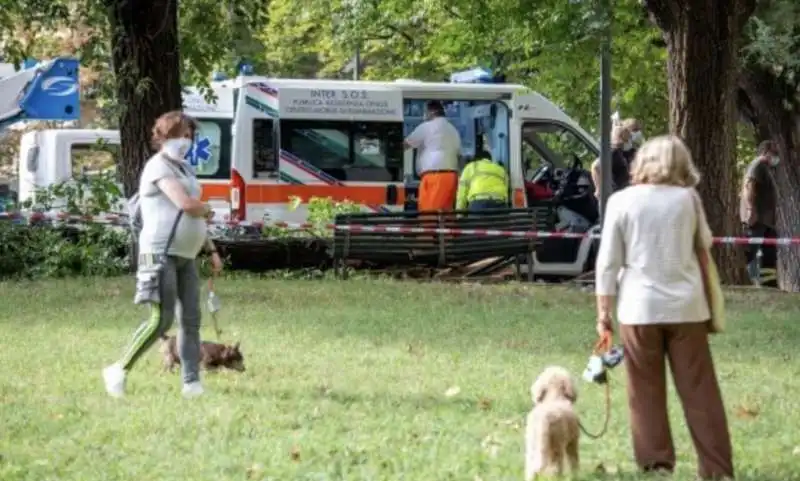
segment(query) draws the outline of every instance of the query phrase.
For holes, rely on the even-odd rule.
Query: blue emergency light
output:
[[[240,61],[237,66],[237,70],[240,75],[246,76],[253,75],[254,69],[253,65],[247,62],[241,61]]]
[[[506,76],[503,74],[494,75],[489,69],[485,69],[480,67],[477,67],[472,69],[451,74],[449,79],[450,83],[468,83],[491,84],[502,84],[506,82]]]

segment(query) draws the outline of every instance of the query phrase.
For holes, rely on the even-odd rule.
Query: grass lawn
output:
[[[133,305],[131,279],[81,279],[56,282],[0,284],[3,302],[0,311],[0,479],[4,481],[183,480],[522,480],[523,419],[530,407],[529,386],[535,375],[548,364],[563,364],[579,377],[594,339],[593,297],[567,288],[516,285],[474,286],[355,280],[343,281],[220,280],[218,289],[224,303],[220,318],[226,340],[241,340],[248,370],[245,374],[223,373],[205,376],[207,396],[192,400],[181,399],[179,375],[161,374],[158,353],[151,353],[128,378],[129,396],[119,401],[105,396],[99,369],[115,359],[145,311]],[[748,290],[729,295],[730,332],[714,339],[713,347],[732,431],[739,479],[755,481],[800,481],[800,297]],[[593,472],[601,463],[609,473],[602,479],[634,479],[622,371],[613,373],[613,416],[609,432],[600,442],[584,438],[581,451],[585,479],[602,478]],[[694,452],[674,394],[670,404],[680,465],[674,479],[694,479]],[[604,408],[601,388],[581,382],[577,408],[590,431],[600,428]]]

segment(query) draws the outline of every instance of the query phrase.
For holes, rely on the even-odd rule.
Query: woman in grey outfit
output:
[[[127,373],[141,357],[173,325],[176,305],[181,304],[180,328],[178,334],[178,346],[183,382],[183,395],[187,397],[199,396],[204,392],[199,377],[200,337],[200,282],[195,260],[204,246],[211,252],[212,268],[218,272],[223,264],[207,235],[206,217],[211,213],[210,207],[200,200],[201,189],[198,180],[184,160],[192,144],[196,128],[195,121],[178,110],[163,115],[157,120],[153,129],[153,143],[160,151],[146,162],[140,178],[139,189],[142,228],[138,239],[139,269],[156,273],[158,303],[151,303],[151,316],[135,332],[132,340],[120,360],[102,370],[107,393],[114,397],[123,397]]]

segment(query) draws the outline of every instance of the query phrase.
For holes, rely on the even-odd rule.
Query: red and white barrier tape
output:
[[[342,225],[329,227],[336,230],[358,232],[427,234],[436,234],[460,236],[493,237],[535,238],[544,239],[580,239],[588,237],[600,238],[600,234],[559,232],[527,231],[510,231],[479,229],[420,228],[413,227],[387,226]],[[753,245],[800,245],[800,237],[786,238],[779,238],[735,237],[728,236],[724,237],[713,237],[713,244]]]
[[[265,227],[280,228],[292,230],[307,230],[313,228],[324,228],[341,231],[398,234],[434,234],[460,236],[491,237],[506,237],[540,239],[582,239],[588,237],[599,238],[599,234],[559,232],[511,231],[485,229],[462,229],[392,226],[356,225],[331,225],[321,226],[308,223],[291,223],[279,222],[271,223],[244,221],[212,221],[208,224],[232,227],[252,227],[261,229]],[[127,215],[78,216],[65,213],[0,213],[0,220],[24,220],[28,222],[38,222],[46,220],[65,222],[76,222],[121,225],[127,225]],[[733,245],[800,245],[800,237],[779,238],[745,237],[724,236],[713,238],[714,244]]]

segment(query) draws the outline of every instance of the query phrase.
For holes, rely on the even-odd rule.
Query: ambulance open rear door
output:
[[[265,213],[265,205],[269,204],[280,203],[280,188],[281,184],[276,147],[277,110],[273,107],[276,101],[274,90],[265,84],[257,83],[241,86],[234,104],[233,147],[232,152],[230,198],[232,219],[261,221]]]

